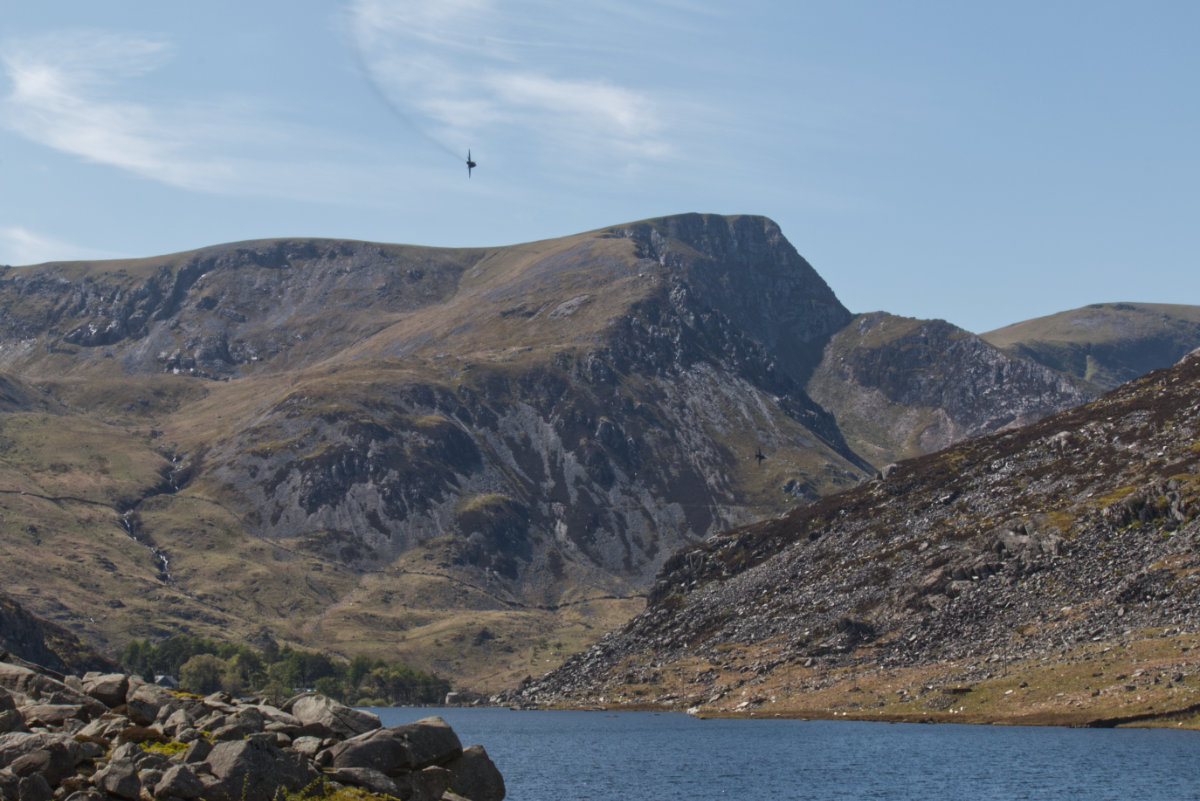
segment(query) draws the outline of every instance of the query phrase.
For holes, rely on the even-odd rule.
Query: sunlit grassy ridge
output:
[[[1192,305],[1137,303],[1106,303],[1093,305],[1015,324],[983,334],[983,339],[1008,352],[1029,356],[1044,364],[1094,383],[1102,389],[1110,389],[1165,363],[1174,362],[1193,348],[1200,325],[1200,307]]]

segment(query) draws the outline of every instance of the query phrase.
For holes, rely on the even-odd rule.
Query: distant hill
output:
[[[673,552],[742,524],[784,513],[796,503],[855,486],[891,461],[1077,404],[1093,390],[1029,358],[1002,353],[978,337],[941,322],[852,314],[768,218],[690,214],[620,225],[559,239],[498,248],[444,249],[335,240],[261,240],[144,259],[0,267],[0,556],[6,563],[5,589],[24,607],[113,655],[132,637],[156,639],[180,631],[216,639],[255,640],[267,633],[279,643],[401,660],[474,689],[500,689],[556,663],[638,612],[657,571]]]
[[[902,462],[885,477],[711,539],[674,555],[657,578],[647,609],[625,627],[545,677],[527,682],[510,703],[690,708],[699,714],[776,714],[873,719],[1114,725],[1129,723],[1200,726],[1200,548],[1200,349],[1174,367],[1153,372],[1095,401],[1027,426],[969,440],[941,452]]]
[[[1011,325],[983,334],[982,338],[1009,354],[1031,359],[1059,371],[1087,381],[1104,392],[1155,369],[1173,364],[1200,343],[1200,306],[1168,304],[1110,303],[1093,305]]]

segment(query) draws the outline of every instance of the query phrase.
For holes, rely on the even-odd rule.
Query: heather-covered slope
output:
[[[883,478],[718,537],[672,556],[658,578],[646,610],[620,631],[544,678],[527,683],[513,701],[546,704],[658,705],[714,714],[737,712],[839,716],[1114,725],[1123,722],[1200,723],[1200,458],[1200,355],[1198,350],[1175,367],[1154,372],[1091,403],[1018,429],[970,440],[935,454],[903,462]]]

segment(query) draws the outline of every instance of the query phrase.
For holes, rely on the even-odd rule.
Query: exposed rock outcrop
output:
[[[831,340],[821,364],[806,387],[813,397],[831,412],[852,448],[877,465],[936,451],[967,438],[1035,421],[1046,415],[1093,399],[1097,394],[1090,385],[1031,360],[1008,355],[977,336],[941,320],[924,321],[877,313],[858,316]]]
[[[59,672],[116,669],[116,663],[95,652],[70,631],[60,626],[41,619],[30,613],[9,596],[0,592],[0,654],[9,654],[15,657],[42,665]]]
[[[464,749],[445,721],[435,717],[385,729],[377,717],[318,696],[303,696],[284,706],[299,710],[299,717],[261,702],[244,702],[218,694],[203,699],[171,693],[122,674],[90,674],[58,680],[23,666],[0,663],[0,799],[22,801],[74,798],[78,801],[163,799],[167,801],[273,801],[288,793],[315,800],[344,784],[406,801],[501,801],[505,795],[503,778],[480,745]],[[124,699],[116,692],[125,686]]]

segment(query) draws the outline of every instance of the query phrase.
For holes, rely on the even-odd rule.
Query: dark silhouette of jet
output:
[[[471,153],[468,149],[468,156],[466,162],[468,169],[468,173],[469,179],[471,176],[471,171],[477,166],[476,162],[472,160]]]
[[[756,458],[760,466],[764,462],[762,461],[768,457],[761,451],[761,447],[756,449],[755,459]]]

